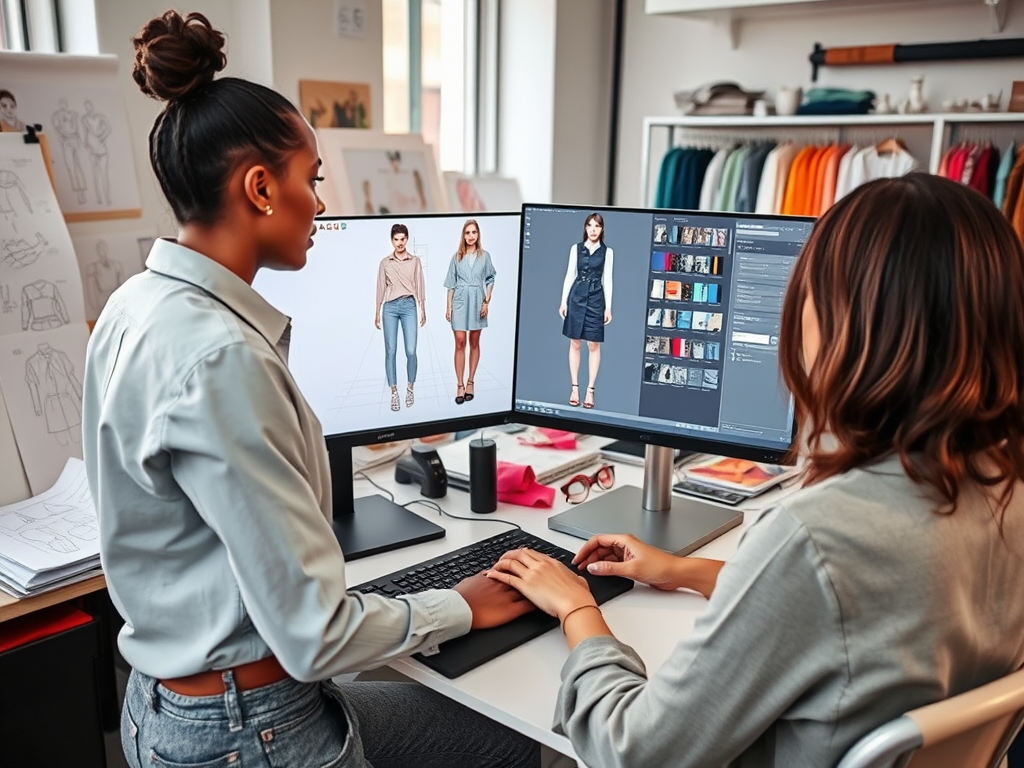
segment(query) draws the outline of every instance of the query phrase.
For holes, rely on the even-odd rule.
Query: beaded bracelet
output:
[[[570,616],[578,611],[583,609],[590,608],[597,609],[600,613],[600,608],[596,605],[590,604],[582,605],[575,608],[570,611],[562,618],[561,623],[561,627],[564,635],[565,633],[565,623]]]

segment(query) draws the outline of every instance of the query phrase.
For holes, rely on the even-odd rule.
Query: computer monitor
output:
[[[686,554],[742,521],[739,511],[673,496],[672,448],[776,462],[790,446],[794,432],[794,406],[778,370],[778,342],[783,298],[791,268],[814,223],[810,218],[663,210],[526,205],[522,215],[520,297],[513,418],[517,421],[648,443],[644,490],[632,486],[592,495],[589,501],[549,519],[549,527],[585,538],[600,532],[629,532],[667,551]],[[592,253],[585,245],[585,226],[595,214],[604,238]],[[605,298],[611,292],[610,320],[605,324]]]
[[[505,421],[511,409],[520,229],[520,213],[477,213],[360,217],[317,216],[316,233],[305,267],[297,272],[259,271],[253,287],[292,320],[289,368],[322,425],[331,464],[335,532],[349,560],[444,536],[444,529],[378,495],[354,499],[352,447],[494,425]],[[471,217],[478,225],[480,247],[489,255],[495,274],[485,325],[479,336],[479,358],[472,399],[456,404],[457,386],[453,324],[446,319],[449,272],[461,241],[464,225]],[[408,228],[407,251],[421,261],[426,322],[420,327],[415,298],[390,306],[392,293],[382,295],[384,311],[380,329],[374,324],[378,305],[378,275],[384,261],[393,254],[392,227],[398,223]],[[474,288],[459,288],[453,295],[453,321],[462,328],[471,310],[480,313]],[[385,336],[394,340],[394,379],[398,392],[398,410],[394,410],[387,376]],[[483,256],[467,256],[464,277],[486,283]],[[412,377],[415,381],[413,406],[406,407],[406,386]],[[471,362],[467,348],[463,384]]]

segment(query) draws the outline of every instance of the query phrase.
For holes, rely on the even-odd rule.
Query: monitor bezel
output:
[[[364,430],[324,434],[328,450],[346,448],[421,438],[450,432],[475,430],[509,423],[512,410],[483,414],[477,414],[423,422],[384,429]],[[400,220],[449,218],[454,219],[479,219],[502,216],[520,216],[520,238],[522,235],[521,211],[456,212],[436,212],[405,214],[318,215],[313,222],[369,220]],[[518,314],[515,326],[516,339],[518,337]],[[519,291],[517,289],[516,310],[518,312]],[[513,386],[515,375],[515,363],[513,359]],[[518,258],[522,257],[521,246]]]
[[[519,301],[517,316],[513,371],[513,385],[511,421],[529,426],[546,427],[664,447],[771,463],[779,463],[792,447],[792,443],[779,450],[699,437],[656,429],[643,429],[604,424],[598,421],[517,410],[519,370],[520,332],[519,313],[523,312],[523,272],[526,262],[522,254],[527,209],[540,209],[603,213],[608,211],[652,215],[678,215],[728,219],[776,220],[780,219],[816,223],[817,217],[660,208],[647,208],[623,206],[590,206],[538,203],[523,203],[520,216]],[[796,436],[795,418],[791,432]]]

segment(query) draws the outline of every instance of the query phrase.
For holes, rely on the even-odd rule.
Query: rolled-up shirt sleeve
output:
[[[415,651],[434,652],[439,643],[469,631],[472,614],[463,598],[449,589],[396,599],[347,593],[343,556],[310,482],[307,471],[313,460],[300,423],[300,412],[290,400],[289,374],[282,361],[269,350],[259,350],[240,342],[217,350],[201,360],[190,372],[162,421],[162,441],[171,457],[174,477],[223,547],[238,596],[236,610],[247,614],[259,635],[289,673],[298,680],[316,680],[353,670],[370,668]],[[209,557],[219,556],[215,547]]]

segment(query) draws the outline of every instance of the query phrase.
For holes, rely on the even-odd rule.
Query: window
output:
[[[383,0],[384,131],[394,133],[421,133],[428,144],[433,145],[439,169],[472,173],[477,170],[478,34],[481,7],[491,0]]]
[[[64,52],[82,54],[97,54],[99,50],[94,0],[0,0],[0,49],[4,50],[49,53]]]

